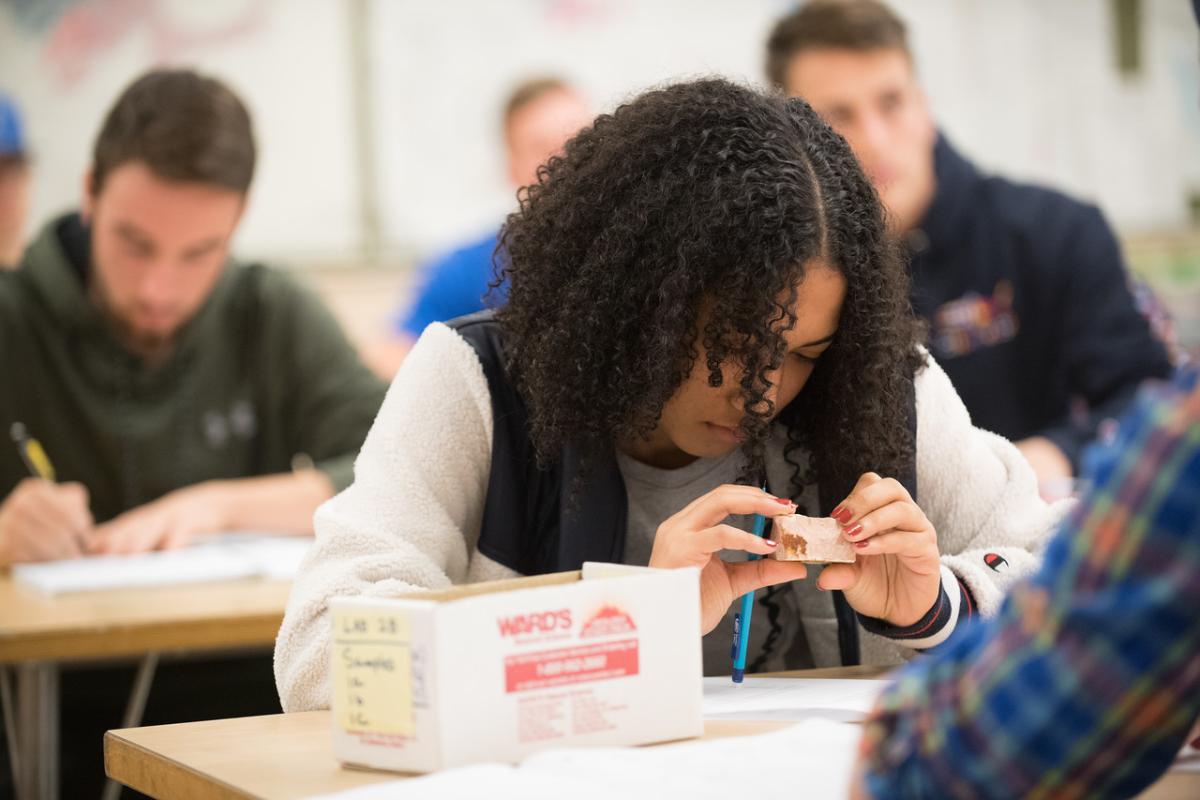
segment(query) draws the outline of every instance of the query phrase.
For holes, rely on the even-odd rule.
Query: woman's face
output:
[[[698,357],[690,374],[664,407],[659,424],[647,439],[629,443],[622,449],[635,459],[660,468],[679,468],[699,458],[722,456],[741,445],[738,428],[744,415],[738,364],[726,362],[723,366],[723,384],[719,387],[710,387],[705,348],[697,343]],[[770,385],[765,397],[773,402],[776,414],[783,410],[800,392],[814,369],[816,361],[829,346],[838,326],[846,289],[845,279],[839,272],[817,261],[807,267],[792,311],[797,321],[795,326],[783,334],[787,344],[785,357],[779,369],[767,375]]]

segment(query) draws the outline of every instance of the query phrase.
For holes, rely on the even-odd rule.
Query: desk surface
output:
[[[402,778],[400,774],[341,768],[332,755],[330,711],[296,713],[111,731],[105,736],[105,763],[108,776],[155,798],[271,798],[296,798],[351,789],[363,785]],[[706,722],[706,738],[760,733],[783,727],[783,723],[711,721]]]
[[[128,786],[157,798],[293,798],[345,790],[371,783],[398,779],[397,774],[340,768],[332,754],[331,723],[328,710],[284,715],[276,715],[111,731],[105,736],[105,764],[108,775]],[[1200,796],[1200,774],[1188,775],[1168,775],[1143,796],[1152,800],[1183,800]],[[761,733],[782,727],[783,723],[711,721],[706,722],[706,738]],[[785,673],[805,677],[879,677],[879,668],[853,668]]]
[[[48,596],[14,582],[9,574],[0,574],[0,664],[22,661],[83,659],[132,655],[174,649],[214,649],[273,644],[280,625],[290,589],[290,581],[244,580],[148,589],[113,590]]]

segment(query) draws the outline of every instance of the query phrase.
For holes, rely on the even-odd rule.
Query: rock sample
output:
[[[815,518],[799,515],[773,517],[774,529],[773,538],[780,544],[775,553],[776,560],[812,563],[851,563],[855,561],[855,551],[852,543],[844,538],[841,525],[833,518]]]

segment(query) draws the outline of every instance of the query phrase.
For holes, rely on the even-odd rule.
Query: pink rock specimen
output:
[[[855,552],[852,544],[843,537],[841,527],[836,520],[829,518],[815,518],[799,515],[773,517],[774,527],[773,537],[780,543],[775,553],[776,560],[812,563],[823,563],[834,562],[851,563],[855,561]]]

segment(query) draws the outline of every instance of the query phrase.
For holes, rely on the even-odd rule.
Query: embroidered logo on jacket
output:
[[[257,417],[253,406],[246,399],[239,399],[232,404],[227,413],[217,410],[209,410],[203,414],[202,423],[205,439],[209,447],[215,450],[225,449],[233,440],[245,441],[254,438],[258,429]]]
[[[1010,281],[1003,280],[997,283],[990,297],[971,292],[938,308],[933,317],[932,343],[937,355],[950,358],[963,356],[978,349],[994,346],[1013,339],[1019,328],[1018,320],[1013,308],[1013,288]]]
[[[998,554],[994,553],[987,553],[984,557],[985,564],[996,572],[1001,572],[1003,568],[1007,568],[1008,564],[1007,560]]]

